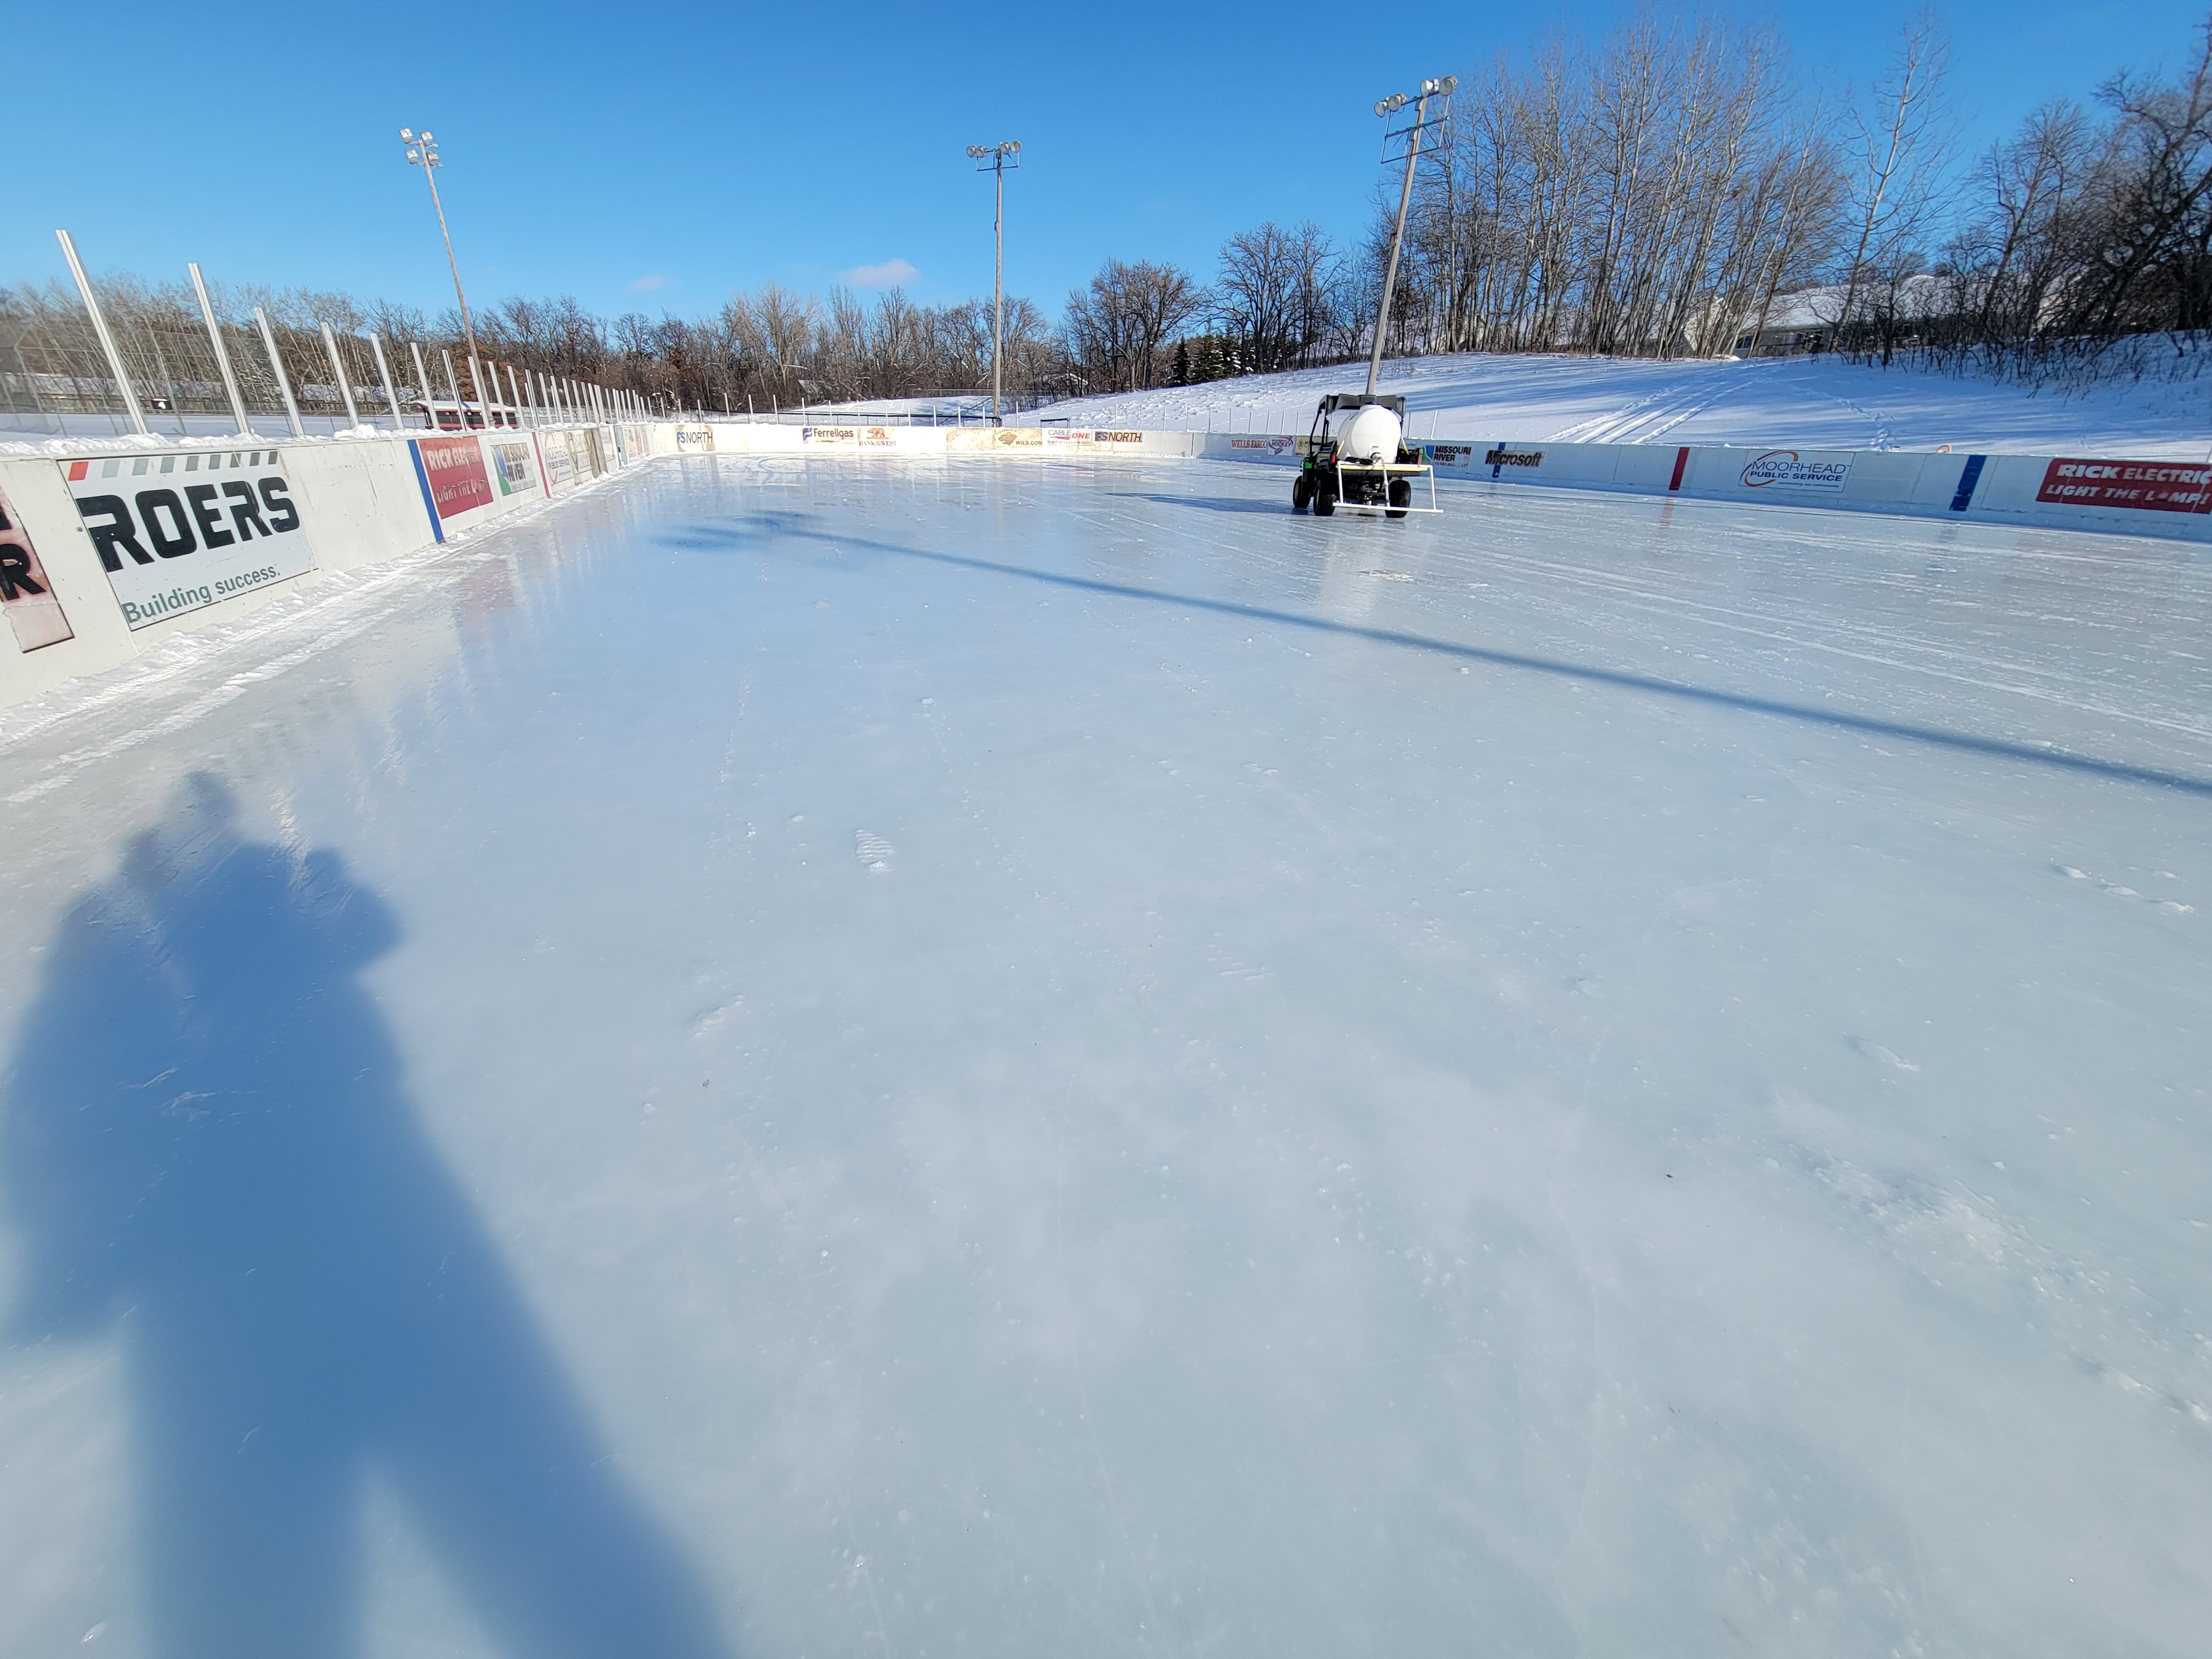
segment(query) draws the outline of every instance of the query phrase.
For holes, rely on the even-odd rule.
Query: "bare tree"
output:
[[[2100,95],[2118,117],[2119,158],[2107,191],[2097,255],[2086,275],[2087,304],[2081,307],[2082,322],[2101,332],[2115,332],[2129,325],[2194,331],[2212,326],[2212,18],[2207,18],[2196,64],[2171,84],[2123,73],[2107,84]]]
[[[1064,325],[1069,354],[1109,385],[1135,389],[1156,385],[1159,354],[1176,331],[1199,312],[1205,301],[1187,274],[1174,265],[1109,259],[1085,289],[1071,293]]]
[[[1940,100],[1949,49],[1929,13],[1923,12],[1903,25],[1887,72],[1863,101],[1855,98],[1846,115],[1850,131],[1851,250],[1844,265],[1842,301],[1835,319],[1840,329],[1860,323],[1863,309],[1871,309],[1887,363],[1893,344],[1905,283],[1929,250],[1944,202],[1941,185],[1953,150],[1954,131]]]
[[[1270,372],[1297,364],[1333,328],[1340,310],[1334,246],[1318,226],[1308,222],[1286,229],[1269,221],[1255,228],[1231,235],[1223,245],[1213,303],[1222,329],[1238,341],[1250,371]]]

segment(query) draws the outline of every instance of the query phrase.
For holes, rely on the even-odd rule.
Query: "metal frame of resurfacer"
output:
[[[1382,472],[1385,476],[1385,504],[1351,501],[1344,491],[1345,463],[1340,457],[1332,464],[1337,481],[1336,506],[1339,511],[1349,510],[1370,513],[1425,514],[1442,514],[1437,503],[1434,468],[1430,463],[1352,463],[1353,470],[1366,472]],[[1401,508],[1387,506],[1389,480],[1392,476],[1402,476],[1425,475],[1431,486],[1431,502],[1426,507],[1408,504]]]

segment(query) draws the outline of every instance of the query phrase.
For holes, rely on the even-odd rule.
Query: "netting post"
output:
[[[290,430],[294,437],[305,437],[304,428],[270,325],[263,308],[256,307],[254,313],[283,403]]]
[[[189,263],[187,267],[240,436],[254,436],[222,333],[199,266],[195,263]]]
[[[382,348],[380,335],[373,331],[369,337],[382,387],[395,422],[395,430],[404,430],[404,422]]]
[[[348,416],[349,427],[359,427],[360,420],[347,370],[342,360],[336,339],[328,324],[325,320],[320,325],[322,336],[334,371],[337,377],[343,400]]]
[[[118,386],[127,413],[137,433],[143,436],[151,434],[118,347],[109,330],[69,232],[58,228],[56,233],[91,320],[96,336]]]

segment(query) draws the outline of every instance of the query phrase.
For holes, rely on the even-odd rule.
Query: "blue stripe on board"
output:
[[[1966,512],[1970,505],[1987,458],[1980,454],[1968,455],[1949,509],[1953,512]]]
[[[419,441],[410,440],[408,444],[425,505],[429,516],[436,542],[441,544],[444,539],[441,522],[436,509],[435,500],[427,477],[427,472],[421,457]]]

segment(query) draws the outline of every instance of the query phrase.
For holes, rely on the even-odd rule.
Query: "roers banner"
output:
[[[118,456],[59,462],[65,483],[131,630],[301,575],[315,567],[308,532],[278,451],[271,449]]]

